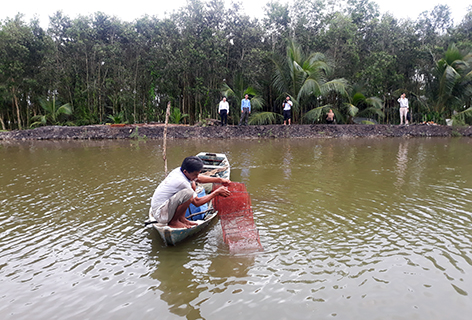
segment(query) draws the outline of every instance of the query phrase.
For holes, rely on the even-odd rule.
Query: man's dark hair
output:
[[[181,169],[182,173],[185,169],[188,173],[192,173],[198,171],[198,172],[202,170],[203,166],[203,161],[199,158],[195,156],[191,156],[184,159],[181,166]]]

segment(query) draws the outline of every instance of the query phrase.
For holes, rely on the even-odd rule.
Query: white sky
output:
[[[0,20],[5,20],[6,17],[12,18],[19,12],[24,14],[27,22],[35,15],[39,17],[41,26],[45,28],[48,26],[49,16],[59,10],[63,11],[65,15],[74,18],[80,15],[88,15],[96,12],[101,11],[111,16],[116,16],[125,21],[132,21],[147,14],[151,16],[165,17],[164,12],[171,12],[185,6],[187,0],[159,0],[155,1],[143,0],[135,0],[131,2],[123,1],[97,0],[65,1],[63,0],[8,0],[3,2],[0,8]],[[464,17],[468,6],[472,5],[472,0],[458,0],[454,1],[440,0],[372,0],[379,4],[381,14],[388,12],[392,13],[396,18],[407,18],[416,19],[420,13],[427,10],[430,11],[438,4],[447,4],[451,8],[453,19],[456,24],[460,22]],[[264,12],[263,8],[269,0],[238,0],[243,4],[244,12],[253,17],[261,18]],[[284,3],[290,2],[290,0],[279,0],[279,2]]]

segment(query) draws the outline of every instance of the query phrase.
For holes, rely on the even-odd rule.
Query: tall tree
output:
[[[472,97],[472,52],[464,55],[453,43],[444,54],[444,57],[437,62],[437,82],[434,99],[434,111],[441,114],[445,113],[450,118],[453,111],[463,111],[463,106],[470,105],[470,100]]]
[[[344,94],[346,91],[347,82],[343,79],[338,79],[328,80],[328,76],[330,72],[330,67],[326,61],[325,56],[320,53],[305,54],[302,50],[299,45],[292,41],[287,47],[286,57],[276,57],[273,59],[276,69],[275,75],[273,81],[273,85],[280,94],[281,99],[285,96],[290,95],[294,103],[293,109],[300,117],[303,110],[307,110],[309,106],[303,99],[314,96],[315,97],[326,95],[332,91],[338,92]]]

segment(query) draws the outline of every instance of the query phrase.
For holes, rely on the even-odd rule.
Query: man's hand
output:
[[[216,194],[226,197],[228,197],[231,193],[226,187],[222,186],[223,187],[219,187],[215,192]]]
[[[226,179],[222,178],[221,181],[222,184],[228,184],[232,182],[228,179]]]

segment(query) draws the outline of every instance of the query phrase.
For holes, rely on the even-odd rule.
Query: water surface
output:
[[[0,319],[176,319],[180,318],[197,319],[332,319],[468,319],[472,310],[472,139],[428,139],[321,139],[238,141],[168,141],[169,169],[179,166],[184,157],[206,151],[226,153],[232,165],[232,180],[245,183],[251,195],[256,225],[259,229],[264,252],[247,255],[231,255],[223,241],[220,223],[216,223],[205,232],[175,247],[166,247],[153,229],[143,227],[153,191],[164,175],[160,141],[0,142]]]

